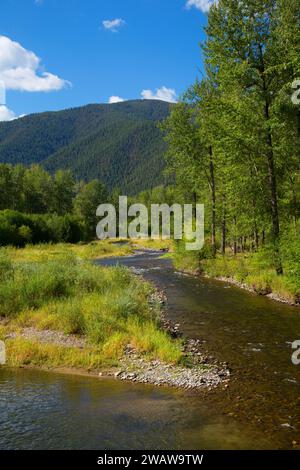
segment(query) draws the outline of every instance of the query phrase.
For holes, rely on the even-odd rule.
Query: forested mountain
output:
[[[30,115],[14,121],[0,123],[0,162],[14,164],[21,163],[25,165],[40,164],[48,171],[54,172],[58,169],[71,169],[76,179],[83,179],[87,181],[97,178],[103,181],[110,190],[117,187],[125,192],[133,194],[143,189],[151,188],[163,182],[162,172],[164,165],[163,155],[165,150],[165,144],[156,123],[166,118],[169,114],[170,104],[161,101],[151,100],[138,100],[112,104],[94,104],[68,110]]]

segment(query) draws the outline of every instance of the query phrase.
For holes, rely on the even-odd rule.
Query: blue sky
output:
[[[56,110],[79,106],[89,103],[106,103],[110,100],[116,101],[118,97],[125,99],[160,97],[167,100],[175,100],[200,73],[202,66],[199,44],[204,38],[203,28],[207,20],[206,13],[212,0],[1,0],[0,39],[0,81],[6,85],[6,107],[0,107],[7,118],[47,110]]]

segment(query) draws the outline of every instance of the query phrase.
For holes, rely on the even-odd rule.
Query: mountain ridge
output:
[[[158,128],[157,123],[165,119],[169,114],[172,104],[157,100],[134,100],[113,104],[89,104],[84,106],[58,111],[54,111],[32,114],[14,121],[0,123],[0,162],[15,164],[21,163],[25,165],[40,164],[48,171],[54,172],[58,169],[70,169],[78,180],[82,179],[86,181],[98,178],[104,182],[110,190],[117,187],[129,194],[134,194],[143,189],[148,189],[163,183],[164,155],[166,146],[161,132]]]

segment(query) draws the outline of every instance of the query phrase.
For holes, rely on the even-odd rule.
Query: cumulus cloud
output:
[[[15,113],[4,105],[0,105],[0,121],[10,121],[16,119],[17,115],[16,117]]]
[[[18,43],[5,36],[0,36],[0,80],[4,83],[7,90],[14,90],[32,92],[43,92],[56,91],[61,89],[70,83],[51,73],[41,70],[41,59],[33,52],[26,49]]]
[[[118,32],[121,27],[125,25],[125,21],[123,19],[119,18],[111,20],[104,20],[102,23],[104,29],[115,33]]]
[[[113,104],[121,102],[122,102],[126,101],[122,98],[118,96],[111,96],[109,99],[109,104]]]
[[[148,99],[166,101],[172,103],[176,103],[177,100],[176,95],[176,91],[173,89],[163,86],[163,87],[156,89],[154,93],[152,90],[143,90],[141,94],[141,95],[143,99]]]
[[[205,13],[208,13],[210,9],[213,5],[218,3],[218,0],[188,0],[186,4],[187,8],[191,8],[194,7]]]

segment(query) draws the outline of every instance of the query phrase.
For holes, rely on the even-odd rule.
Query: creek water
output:
[[[212,391],[188,391],[122,382],[115,380],[99,379],[25,370],[14,370],[0,369],[0,449],[241,449],[290,449],[300,444],[300,366],[293,365],[291,359],[292,352],[291,343],[300,338],[300,309],[282,304],[249,293],[221,282],[183,275],[174,270],[170,260],[161,258],[158,252],[140,252],[134,256],[97,261],[106,265],[122,264],[134,268],[165,291],[168,297],[167,316],[179,325],[185,335],[201,340],[206,353],[228,364],[231,370],[231,380],[228,388],[221,387]]]

